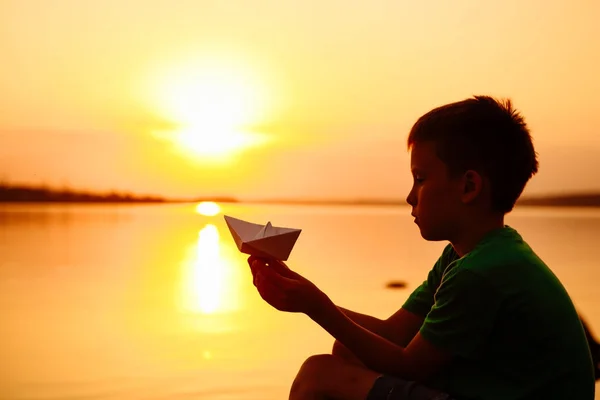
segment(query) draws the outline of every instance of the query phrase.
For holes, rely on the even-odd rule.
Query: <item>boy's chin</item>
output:
[[[420,232],[422,238],[428,241],[442,241],[447,240],[445,236],[441,232],[437,232],[423,228],[423,227],[419,226]]]

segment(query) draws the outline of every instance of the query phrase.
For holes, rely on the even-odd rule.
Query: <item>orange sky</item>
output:
[[[600,189],[600,97],[600,2],[593,0],[560,1],[514,0],[499,2],[467,1],[300,1],[250,0],[246,1],[88,0],[3,0],[0,4],[0,179],[102,190],[116,189],[176,196],[221,194],[254,197],[405,197],[411,181],[404,139],[413,122],[430,108],[479,93],[511,98],[530,124],[542,167],[527,189],[531,193]],[[216,156],[215,144],[233,144],[235,130],[244,141],[256,140],[253,144]]]

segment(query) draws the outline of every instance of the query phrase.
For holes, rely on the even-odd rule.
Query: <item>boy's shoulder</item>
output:
[[[509,226],[491,232],[483,238],[473,250],[461,258],[454,253],[454,259],[450,249],[445,249],[440,259],[445,258],[450,261],[443,269],[443,281],[458,275],[468,276],[470,280],[478,282],[485,281],[492,286],[509,283],[513,284],[520,280],[524,282],[540,279],[544,281],[548,278],[555,279],[547,265],[537,255],[516,230]]]
[[[489,233],[479,242],[473,250],[458,260],[462,268],[480,271],[489,268],[505,267],[510,266],[521,266],[525,264],[544,264],[532,249],[515,229],[509,226],[506,226]]]

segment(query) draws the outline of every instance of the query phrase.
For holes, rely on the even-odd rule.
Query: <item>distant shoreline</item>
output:
[[[190,203],[206,201],[211,201],[219,203],[299,205],[371,206],[399,206],[406,205],[405,200],[391,199],[289,199],[282,198],[260,199],[241,199],[225,196],[212,196],[176,199],[153,195],[140,195],[115,191],[104,193],[99,193],[66,189],[60,190],[43,186],[8,185],[0,183],[0,203],[120,203]],[[576,193],[553,195],[524,197],[517,202],[517,206],[570,207],[600,207],[600,192],[592,192],[590,193]]]
[[[212,201],[222,203],[236,203],[240,200],[231,197],[221,196],[214,196],[203,198],[174,199],[156,195],[142,195],[125,192],[113,191],[104,193],[98,192],[81,191],[69,189],[58,189],[42,186],[9,185],[0,183],[0,203],[81,203],[79,204],[92,203],[125,204],[130,203],[185,203],[207,201]]]
[[[576,194],[563,194],[559,195],[537,196],[524,197],[517,202],[517,206],[532,206],[563,207],[591,207],[593,208],[600,207],[600,193],[578,193]]]
[[[158,203],[167,201],[163,198],[158,196],[144,196],[136,195],[114,191],[107,193],[96,193],[66,189],[62,190],[41,186],[34,186],[12,185],[0,184],[0,202],[33,202],[56,203],[60,202],[77,203],[88,203],[92,202],[99,203]]]

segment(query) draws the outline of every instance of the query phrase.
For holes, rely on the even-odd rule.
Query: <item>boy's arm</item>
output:
[[[384,328],[385,321],[381,319],[369,315],[363,314],[349,310],[342,307],[338,307],[345,315],[357,324],[363,327],[368,330],[383,336]]]
[[[383,339],[402,348],[406,347],[417,337],[416,343],[422,343],[423,340],[418,333],[424,322],[426,316],[434,304],[434,294],[441,281],[442,272],[451,259],[455,258],[455,254],[451,245],[448,245],[428,275],[427,279],[413,291],[402,307],[388,319],[384,320],[354,312],[340,307],[336,307],[344,316],[355,324],[373,333]],[[365,363],[355,351],[341,343],[338,337],[334,336],[336,339],[333,346],[332,353],[341,356],[354,362]],[[435,355],[421,354],[425,357],[433,359]],[[416,349],[413,345],[410,349]],[[435,352],[436,348],[430,351]]]
[[[431,308],[434,302],[434,293],[440,282],[441,278],[441,269],[446,263],[445,259],[452,256],[453,248],[449,244],[428,275],[427,279],[418,287],[414,290],[405,303],[397,312],[385,320],[362,314],[339,307],[339,310],[355,323],[368,330],[400,346],[405,347],[410,343],[419,331],[425,319],[425,316]],[[334,341],[334,351],[346,354],[349,350],[338,341]]]
[[[407,346],[417,333],[424,321],[424,317],[413,313],[403,308],[400,309],[391,316],[385,320],[338,307],[343,313],[355,323],[372,332],[400,346]]]
[[[407,346],[418,332],[422,325],[428,312],[434,304],[434,294],[441,281],[442,272],[449,260],[453,255],[453,249],[451,245],[447,245],[442,255],[428,274],[427,279],[418,287],[414,290],[401,308],[389,318],[385,320],[362,314],[338,307],[347,317],[360,326],[401,346]]]
[[[318,308],[314,309],[310,316],[314,320],[352,352],[364,365],[373,370],[414,380],[423,381],[443,367],[455,356],[467,358],[479,357],[486,345],[488,339],[496,324],[503,302],[503,297],[497,294],[491,283],[466,267],[450,271],[436,292],[436,301],[416,336],[406,347],[398,345],[359,326],[346,316],[328,299]]]
[[[339,307],[344,314],[357,324],[370,331],[402,347],[406,347],[415,336],[423,322],[424,318],[410,312],[403,308],[399,310],[387,319],[385,320],[352,311]],[[332,349],[332,354],[341,357],[347,361],[365,366],[347,347],[337,340],[335,340]]]
[[[316,322],[340,342],[344,344],[365,366],[375,371],[418,381],[424,381],[449,362],[452,357],[451,353],[435,346],[425,339],[418,333],[406,347],[399,345],[357,324],[332,302],[329,302],[310,316]]]

